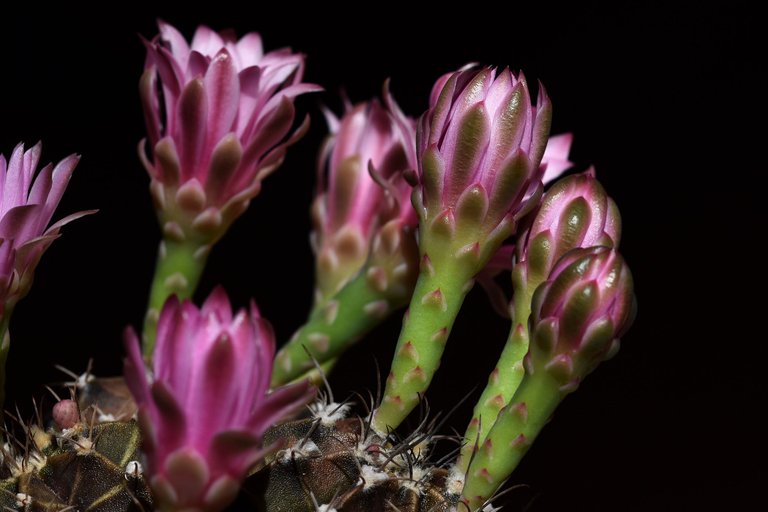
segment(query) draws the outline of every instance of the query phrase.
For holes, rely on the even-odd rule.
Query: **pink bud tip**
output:
[[[64,399],[55,404],[52,412],[53,418],[58,427],[62,429],[68,429],[73,427],[80,421],[80,412],[77,403],[69,399]]]

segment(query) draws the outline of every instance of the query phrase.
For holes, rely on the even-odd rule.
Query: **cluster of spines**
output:
[[[464,477],[444,466],[456,455],[452,452],[439,461],[428,461],[429,446],[434,440],[434,433],[439,426],[435,420],[424,420],[406,439],[398,439],[393,432],[383,437],[370,427],[371,417],[346,417],[351,407],[347,404],[333,402],[332,397],[322,398],[310,407],[310,417],[275,427],[264,440],[272,443],[280,439],[287,443],[270,461],[267,473],[266,509],[271,512],[288,511],[329,512],[333,511],[382,510],[409,512],[449,512],[457,508]]]

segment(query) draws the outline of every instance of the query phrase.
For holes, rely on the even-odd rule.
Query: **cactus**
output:
[[[594,169],[590,168],[587,172],[561,179],[551,186],[542,199],[542,203],[532,221],[532,225],[520,238],[517,261],[512,272],[514,297],[510,306],[513,324],[503,351],[473,412],[473,417],[465,436],[466,443],[458,464],[466,470],[472,451],[481,445],[502,407],[509,403],[524,376],[523,359],[528,352],[530,335],[528,323],[531,312],[531,301],[536,288],[546,279],[556,262],[567,252],[574,249],[598,246],[619,247],[621,221],[618,209],[596,178]]]
[[[536,205],[543,187],[540,163],[547,143],[551,109],[546,95],[542,89],[535,106],[531,101],[526,80],[522,75],[516,77],[508,69],[499,72],[491,67],[478,70],[464,70],[443,77],[435,84],[429,110],[422,116],[417,133],[418,176],[411,176],[415,186],[412,199],[419,218],[421,269],[409,310],[404,320],[381,406],[374,415],[374,427],[381,432],[397,427],[418,403],[419,395],[425,392],[437,368],[454,321],[466,295],[473,285],[475,275],[480,272],[505,239],[516,231],[518,220]]]
[[[28,512],[54,512],[74,509],[93,512],[123,512],[152,510],[152,498],[143,474],[139,447],[141,438],[136,421],[99,421],[105,417],[96,403],[83,410],[73,400],[62,400],[55,405],[53,411],[54,423],[46,429],[39,418],[34,423],[24,424],[17,420],[25,438],[17,439],[9,432],[5,433],[6,441],[0,450],[0,506],[7,510],[24,510]]]
[[[370,428],[370,418],[348,417],[349,405],[320,400],[312,406],[309,417],[274,427],[265,434],[265,443],[283,442],[283,448],[276,452],[265,468],[253,476],[246,485],[263,488],[266,512],[309,512],[335,510],[339,512],[376,511],[426,512],[448,512],[456,509],[463,481],[455,472],[427,461],[427,448],[431,441],[430,426],[426,421],[406,439],[396,442],[392,436],[382,437]]]

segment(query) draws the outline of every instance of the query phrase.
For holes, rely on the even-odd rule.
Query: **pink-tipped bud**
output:
[[[320,188],[313,209],[314,232],[313,236],[317,257],[318,291],[325,297],[331,296],[347,283],[361,268],[368,257],[372,241],[378,229],[392,219],[397,218],[410,225],[416,225],[415,213],[410,204],[411,187],[404,180],[404,171],[415,170],[415,121],[404,115],[385,88],[385,103],[375,100],[348,107],[340,121],[327,112],[332,133],[321,154]],[[322,168],[327,165],[327,179]]]
[[[614,249],[603,247],[595,247],[587,249],[577,249],[568,253],[558,262],[547,280],[535,292],[532,311],[532,342],[529,364],[533,363],[532,371],[548,371],[566,387],[575,385],[603,360],[613,355],[618,349],[619,339],[630,326],[634,318],[635,306],[632,277],[628,267],[619,253]]]
[[[52,414],[55,424],[61,429],[68,429],[74,427],[80,420],[80,413],[78,405],[75,401],[69,399],[65,399],[58,402],[53,406]]]
[[[618,209],[596,178],[594,170],[590,170],[582,174],[569,176],[558,181],[548,190],[542,199],[541,205],[528,231],[521,237],[522,241],[518,249],[518,261],[527,262],[529,276],[536,277],[539,282],[547,278],[556,262],[567,252],[573,249],[597,246],[618,247],[620,239],[621,221]]]
[[[552,107],[542,87],[539,92],[537,104],[532,103],[528,85],[522,74],[516,76],[507,69],[484,68],[460,71],[441,78],[434,86],[430,108],[420,120],[417,145],[419,161],[420,189],[415,199],[417,210],[423,209],[426,218],[435,219],[449,210],[454,212],[458,232],[465,224],[468,231],[480,231],[486,235],[500,227],[506,236],[514,230],[516,221],[536,204],[541,192],[544,169],[540,165],[547,143]]]

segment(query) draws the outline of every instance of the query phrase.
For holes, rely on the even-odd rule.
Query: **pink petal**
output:
[[[207,70],[211,61],[210,57],[204,55],[196,51],[191,51],[187,66],[187,78],[192,79],[203,78]]]
[[[22,182],[21,189],[22,187],[22,197],[26,195],[32,183],[32,179],[39,163],[42,147],[41,141],[24,153],[24,160]]]
[[[567,133],[550,137],[540,164],[547,166],[543,178],[544,185],[550,183],[559,177],[562,173],[574,165],[568,159],[573,139],[573,134]]]
[[[212,57],[218,53],[224,46],[224,41],[221,36],[207,26],[202,25],[197,28],[192,40],[191,49],[207,56]]]
[[[158,20],[158,25],[160,32],[160,36],[163,41],[167,42],[171,52],[178,61],[183,62],[186,61],[190,52],[190,48],[182,34],[174,27],[167,23],[161,20]]]
[[[152,420],[157,422],[156,427],[158,449],[166,453],[173,451],[187,442],[187,423],[184,411],[172,393],[163,382],[156,380],[150,387],[152,402],[156,415]]]
[[[144,362],[141,353],[139,341],[138,337],[132,327],[127,327],[124,332],[124,349],[126,353],[126,357],[124,360],[124,374],[126,383],[134,398],[139,408],[150,401],[150,394]]]
[[[243,367],[245,362],[236,358],[232,333],[221,331],[213,342],[212,346],[205,351],[204,358],[194,376],[192,388],[184,407],[189,415],[189,434],[192,445],[200,448],[205,447],[213,435],[231,425],[239,412],[236,407],[242,384],[237,377],[237,370]],[[196,350],[202,350],[201,346]]]
[[[257,404],[247,425],[252,434],[259,437],[269,428],[281,420],[298,412],[314,397],[316,390],[307,381],[303,381],[276,389]]]
[[[0,215],[4,215],[12,208],[23,204],[24,195],[26,194],[26,190],[22,190],[23,178],[24,171],[23,167],[24,155],[24,145],[20,142],[14,149],[8,164],[7,173],[3,185],[2,196],[0,199]]]
[[[160,112],[160,104],[158,96],[157,75],[155,66],[145,70],[140,80],[140,95],[147,131],[148,137],[152,146],[154,146],[160,138],[161,129]]]
[[[52,164],[48,164],[40,171],[33,184],[27,200],[28,203],[37,204],[44,204],[46,201],[52,186],[52,178],[53,166]]]
[[[246,431],[222,431],[213,438],[206,458],[213,474],[224,474],[239,479],[261,458],[269,451],[260,448],[261,441],[259,436],[254,436]]]
[[[45,204],[45,210],[41,217],[45,219],[44,224],[48,223],[53,215],[68,184],[74,170],[80,160],[80,156],[74,154],[65,158],[54,167],[52,174],[52,185]]]
[[[227,324],[232,322],[232,309],[231,304],[224,288],[220,285],[215,287],[202,306],[200,314],[204,317],[213,316],[217,318],[220,323]]]
[[[208,115],[208,102],[202,80],[194,79],[186,85],[179,99],[177,112],[178,116],[178,133],[176,137],[180,147],[179,155],[180,159],[181,181],[185,182],[194,177],[198,177],[203,164],[202,157],[207,129]]]
[[[251,32],[242,37],[236,44],[236,50],[238,54],[242,68],[258,65],[263,56],[263,47],[261,38],[259,34],[254,32]]]
[[[206,146],[209,152],[224,135],[233,129],[238,111],[240,90],[238,75],[232,59],[227,50],[222,50],[214,58],[204,78],[204,86],[208,101],[207,139]]]
[[[27,240],[40,234],[35,232],[38,224],[38,220],[43,210],[43,205],[29,204],[14,207],[7,211],[0,220],[0,238],[16,240],[20,244]]]

